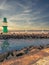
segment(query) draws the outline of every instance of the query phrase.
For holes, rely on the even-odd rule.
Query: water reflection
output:
[[[4,40],[4,41],[1,46],[2,52],[4,52],[8,50],[9,50],[9,44],[8,40]]]

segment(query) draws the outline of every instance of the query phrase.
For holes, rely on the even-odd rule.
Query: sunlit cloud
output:
[[[6,4],[6,1],[8,0],[3,0],[3,1],[0,6],[0,10],[9,10],[10,6]]]
[[[13,28],[13,30],[18,29],[33,29],[31,30],[36,29],[49,29],[49,3],[48,5],[49,1],[43,0],[44,1],[40,0],[20,0],[22,1],[18,0],[1,0],[3,1],[0,0],[0,15],[1,21],[0,19],[1,24],[0,22],[0,27],[2,27],[2,19],[5,17],[7,17],[8,21],[7,19],[8,23],[8,26],[10,29]]]

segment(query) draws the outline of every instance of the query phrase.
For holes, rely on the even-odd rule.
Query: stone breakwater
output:
[[[36,54],[42,50],[45,49],[49,48],[49,45],[46,46],[46,47],[39,45],[41,46],[35,47],[31,46],[24,48],[20,50],[15,50],[4,52],[5,53],[0,53],[0,63],[5,61],[6,59],[7,61],[14,58],[15,59],[16,58],[17,59],[22,57],[26,55],[31,55],[29,54],[33,55]],[[47,50],[46,52],[48,52]],[[21,64],[20,63],[20,65],[21,65]]]
[[[45,34],[23,34],[19,33],[21,34],[0,34],[0,39],[11,39],[9,38],[18,39],[26,39],[39,38],[49,38],[49,33]]]

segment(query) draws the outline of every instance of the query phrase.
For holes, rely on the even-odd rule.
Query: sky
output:
[[[6,17],[8,22],[7,24],[9,29],[12,30],[49,30],[49,0],[0,0],[0,29],[2,29],[3,18]]]

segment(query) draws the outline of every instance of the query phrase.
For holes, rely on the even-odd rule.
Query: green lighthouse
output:
[[[7,18],[4,18],[3,21],[3,33],[7,33],[8,31],[8,29],[7,26],[8,28],[7,23]]]

